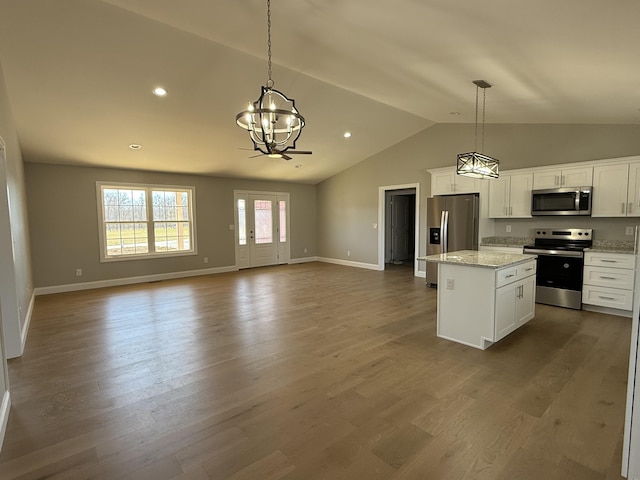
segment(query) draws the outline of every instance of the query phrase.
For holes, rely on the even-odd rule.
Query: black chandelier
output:
[[[268,79],[265,86],[261,86],[261,94],[255,102],[249,104],[247,110],[243,111],[236,115],[236,122],[239,126],[248,131],[255,150],[273,158],[283,158],[287,160],[291,158],[285,152],[292,154],[312,154],[308,151],[293,151],[297,140],[305,124],[305,119],[296,108],[294,99],[290,99],[283,93],[273,88],[271,50],[271,15],[270,0],[267,0],[268,68]]]
[[[496,159],[478,152],[478,111],[479,89],[483,89],[482,122],[482,128],[481,133],[482,137],[481,150],[484,151],[484,129],[485,119],[486,89],[492,86],[484,80],[474,80],[473,82],[476,86],[475,134],[475,142],[474,151],[457,155],[457,165],[456,174],[477,178],[499,178],[499,161]]]

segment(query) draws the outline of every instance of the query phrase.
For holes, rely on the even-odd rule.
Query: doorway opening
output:
[[[419,212],[419,184],[380,187],[379,210],[379,256],[378,261],[380,270],[404,268],[416,275],[418,267],[417,256],[419,241],[419,230],[418,226]]]

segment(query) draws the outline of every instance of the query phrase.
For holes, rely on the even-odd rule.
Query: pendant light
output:
[[[479,93],[480,89],[483,89],[482,119],[482,123],[481,134],[482,138],[481,145],[481,150],[484,151],[484,135],[485,117],[486,95],[486,89],[492,86],[484,80],[474,80],[473,82],[476,86],[475,134],[475,144],[474,151],[457,155],[457,167],[456,174],[476,178],[499,178],[499,160],[483,154],[478,151],[478,115]]]
[[[262,86],[259,98],[254,102],[249,104],[247,110],[243,111],[236,115],[236,124],[248,131],[255,151],[273,158],[283,158],[287,160],[292,159],[285,153],[312,154],[308,151],[294,151],[289,149],[293,149],[305,123],[305,119],[296,108],[294,99],[290,99],[283,93],[273,88],[271,50],[271,15],[270,0],[267,0],[267,24],[268,76],[266,86]]]

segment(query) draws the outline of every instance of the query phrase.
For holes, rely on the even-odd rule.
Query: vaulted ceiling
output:
[[[272,0],[272,41],[275,87],[293,98],[308,122],[296,147],[314,154],[289,160],[254,157],[247,134],[235,124],[235,115],[258,97],[266,78],[266,0],[0,0],[0,58],[25,160],[316,183],[436,123],[475,122],[475,88],[471,80],[485,79],[494,85],[487,92],[487,123],[549,123],[640,124],[639,0],[487,0],[480,2],[465,0]],[[164,86],[170,94],[162,99],[150,93],[155,86]],[[127,147],[135,143],[143,147],[134,151]]]

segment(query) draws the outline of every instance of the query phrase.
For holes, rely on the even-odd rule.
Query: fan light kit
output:
[[[265,86],[261,86],[261,93],[258,99],[253,103],[249,104],[247,110],[243,111],[236,115],[236,122],[239,126],[248,131],[255,150],[262,153],[256,156],[266,155],[272,158],[282,158],[286,160],[292,159],[285,152],[292,154],[311,154],[311,151],[294,151],[296,142],[305,124],[305,119],[296,108],[294,99],[290,99],[283,93],[273,88],[271,50],[271,15],[270,0],[267,0],[267,21],[268,79]]]
[[[475,147],[473,152],[464,153],[457,155],[457,167],[456,174],[476,178],[499,178],[499,161],[496,159],[478,152],[478,108],[479,90],[483,89],[482,124],[481,134],[482,136],[481,149],[484,150],[484,131],[485,119],[486,89],[492,86],[484,80],[474,80],[473,82],[476,86],[475,134]]]

